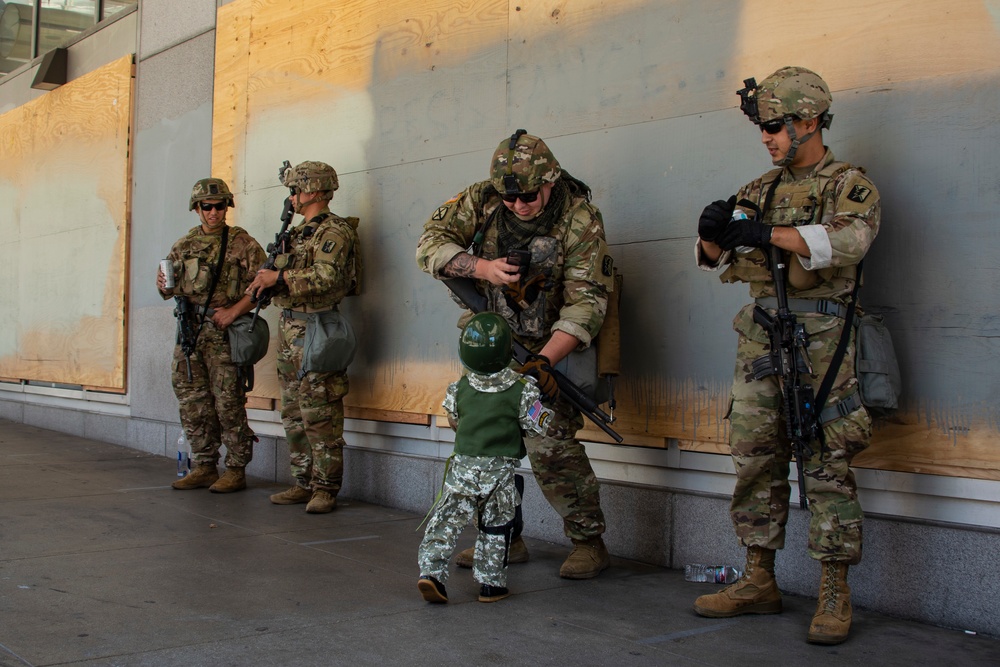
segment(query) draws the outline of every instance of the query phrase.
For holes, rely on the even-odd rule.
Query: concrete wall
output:
[[[892,213],[870,263],[870,304],[907,306],[892,314],[912,396],[920,396],[920,411],[961,427],[963,410],[978,419],[996,406],[998,361],[989,310],[996,310],[988,278],[993,268],[989,215],[1000,206],[995,176],[997,125],[985,111],[997,108],[995,71],[964,76],[860,87],[840,96],[830,145],[868,167]],[[114,397],[81,390],[3,384],[0,388],[0,417],[173,457],[179,428],[168,371],[174,324],[170,309],[152,289],[156,263],[193,221],[185,206],[192,181],[208,175],[211,165],[215,8],[215,0],[143,0],[139,11],[72,47],[94,68],[132,51],[138,55],[134,130],[128,394]],[[560,134],[552,118],[524,106],[538,97],[511,101],[507,121],[547,136],[566,167],[594,185],[620,266],[657,266],[657,289],[634,288],[628,295],[626,330],[659,332],[628,350],[630,367],[668,368],[677,378],[698,377],[725,390],[734,344],[726,321],[745,297],[689,270],[693,223],[700,206],[763,171],[755,136],[727,97],[717,108],[653,119],[619,118],[614,126],[595,130],[593,114],[586,132]],[[957,481],[951,487],[932,475],[859,474],[867,512],[865,561],[851,573],[856,605],[936,624],[1000,635],[999,586],[987,573],[1000,544],[997,484]],[[590,445],[602,486],[610,549],[617,555],[675,567],[694,561],[740,564],[742,557],[726,515],[733,471],[726,457],[682,451],[673,440],[664,451]],[[450,434],[439,429],[348,420],[345,496],[423,513],[432,503],[450,447]],[[493,127],[470,153],[423,156],[397,168],[354,174],[370,189],[407,194],[367,204],[374,217],[408,219],[403,236],[415,236],[422,221],[413,212],[426,212],[484,168],[497,133]],[[815,596],[819,568],[804,555],[806,515],[792,510],[788,548],[778,556],[779,584],[788,592]],[[252,411],[253,427],[262,436],[249,472],[259,480],[288,483],[287,450],[275,412]],[[565,544],[558,518],[530,482],[524,504],[528,535]],[[657,12],[628,14],[598,53],[584,52],[589,63],[606,56],[648,21],[672,22],[667,4]],[[421,306],[423,320],[435,319],[417,344],[432,350],[431,338],[452,331],[453,305],[442,295]],[[31,70],[0,82],[0,113],[32,99]],[[634,68],[607,60],[604,69],[571,71],[575,77],[628,78]],[[558,84],[563,112],[586,97],[576,87]],[[559,68],[537,78],[541,91],[572,65],[552,54]],[[373,156],[386,163],[397,159],[392,143],[375,143]],[[655,382],[638,374],[625,390],[659,392]],[[706,56],[691,37],[687,59]],[[628,174],[610,187],[606,174]],[[394,88],[385,84],[376,92],[389,96]],[[946,524],[969,516],[970,525]],[[165,482],[172,465],[164,460]]]

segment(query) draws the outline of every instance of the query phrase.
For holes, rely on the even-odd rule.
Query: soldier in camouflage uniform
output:
[[[499,143],[491,163],[491,179],[476,183],[440,206],[427,222],[415,253],[419,268],[436,278],[471,277],[489,304],[488,310],[501,314],[511,327],[516,339],[534,354],[518,371],[536,377],[547,406],[556,412],[545,434],[528,434],[526,445],[533,472],[547,500],[564,519],[564,530],[575,546],[559,571],[561,577],[579,579],[594,577],[609,566],[610,558],[601,536],[605,529],[598,484],[584,448],[574,437],[584,423],[579,411],[558,396],[558,388],[549,371],[574,350],[587,348],[602,326],[613,281],[613,261],[608,251],[601,214],[590,202],[590,188],[563,170],[545,142],[521,130]],[[520,537],[511,546],[510,562],[525,562],[529,555]],[[531,255],[527,268],[511,262],[520,250]],[[471,549],[458,554],[459,565],[471,566]]]
[[[256,439],[247,422],[244,393],[237,368],[232,362],[226,328],[238,317],[254,307],[244,291],[267,256],[256,240],[240,227],[228,227],[225,256],[217,284],[208,305],[215,313],[202,317],[219,258],[228,207],[234,207],[234,197],[222,179],[206,178],[195,183],[189,203],[189,210],[196,210],[201,222],[174,244],[167,258],[173,263],[175,287],[167,289],[162,271],[158,271],[157,284],[162,298],[183,297],[191,307],[192,328],[196,333],[196,348],[189,360],[185,357],[179,339],[173,355],[172,384],[180,406],[180,420],[190,446],[194,467],[191,473],[173,483],[173,488],[182,490],[206,487],[219,494],[245,489],[245,467],[251,461],[253,444]],[[225,472],[221,479],[216,468],[221,444],[226,446]]]
[[[775,289],[767,258],[771,245],[786,250],[788,308],[806,328],[813,373],[806,376],[817,391],[829,369],[842,332],[860,264],[880,228],[880,197],[862,169],[837,161],[823,143],[822,130],[830,125],[831,94],[825,82],[813,71],[786,66],[755,86],[751,79],[742,91],[744,112],[760,127],[762,140],[777,168],[748,184],[727,201],[717,201],[707,207],[700,218],[696,251],[698,265],[705,270],[723,269],[722,282],[748,282],[752,299],[773,314],[776,308]],[[738,539],[748,548],[746,572],[738,582],[716,594],[698,597],[694,611],[706,617],[726,617],[749,613],[779,613],[783,606],[774,575],[774,551],[784,546],[790,491],[788,476],[792,453],[786,430],[779,379],[773,375],[754,381],[751,364],[771,350],[767,333],[753,321],[753,303],[739,311],[733,323],[739,340],[730,414],[730,442],[737,478],[730,512]],[[820,416],[825,445],[814,443],[812,454],[804,456],[804,485],[811,516],[808,542],[810,556],[822,563],[819,603],[806,639],[812,643],[835,644],[846,640],[851,622],[850,589],[846,580],[849,565],[861,561],[863,516],[850,463],[855,455],[869,445],[872,421],[857,392],[853,334]],[[732,215],[737,207],[747,216]]]
[[[506,567],[519,497],[515,487],[515,468],[526,453],[521,432],[543,433],[545,420],[551,414],[541,406],[540,393],[533,381],[518,374],[508,367],[512,359],[511,331],[503,318],[493,313],[480,313],[472,318],[463,330],[459,347],[461,360],[469,373],[448,387],[443,406],[456,433],[454,453],[447,466],[442,494],[435,506],[418,553],[421,574],[417,586],[427,602],[448,602],[444,585],[449,575],[448,565],[459,535],[472,516],[477,516],[480,531],[475,548],[473,576],[481,585],[479,602],[493,602],[509,596]]]
[[[346,368],[332,371],[307,371],[303,369],[303,348],[309,315],[336,312],[342,298],[358,293],[361,269],[357,218],[342,218],[332,213],[328,206],[339,183],[335,169],[322,162],[306,161],[282,173],[282,183],[289,187],[295,212],[303,216],[302,222],[290,230],[289,250],[275,259],[276,270],[260,270],[249,291],[254,294],[265,288],[273,288],[273,302],[282,308],[277,369],[281,386],[282,420],[290,450],[291,471],[297,485],[270,497],[271,502],[282,505],[305,503],[307,513],[327,513],[334,509],[343,478],[344,414],[343,399],[350,389]]]

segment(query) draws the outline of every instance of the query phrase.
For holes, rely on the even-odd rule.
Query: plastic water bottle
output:
[[[741,575],[740,571],[730,566],[720,565],[716,566],[701,564],[690,564],[685,566],[685,580],[693,582],[702,582],[722,584],[729,584],[735,582]]]
[[[746,220],[748,217],[745,212],[739,208],[735,208],[732,215],[731,221]],[[754,248],[747,246],[739,246],[734,249],[735,254],[744,254],[752,251]]]
[[[183,477],[187,475],[190,469],[190,463],[189,448],[183,430],[177,441],[177,477]]]

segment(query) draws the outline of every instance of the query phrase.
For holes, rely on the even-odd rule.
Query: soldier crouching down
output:
[[[340,184],[335,169],[322,162],[306,161],[282,174],[282,183],[289,188],[294,212],[303,216],[302,222],[289,231],[288,247],[275,259],[276,270],[261,269],[248,291],[254,294],[260,289],[273,288],[273,302],[282,309],[277,367],[281,388],[282,420],[290,450],[291,471],[297,485],[270,497],[272,503],[284,505],[307,503],[306,512],[314,514],[331,512],[335,508],[343,477],[344,415],[343,399],[349,391],[347,367],[353,354],[353,330],[348,353],[337,352],[338,359],[315,359],[305,344],[314,337],[307,336],[307,328],[314,326],[324,329],[346,325],[338,308],[343,297],[358,293],[361,268],[360,245],[356,229],[358,218],[342,218],[332,213],[328,206]]]
[[[600,329],[605,316],[609,292],[613,289],[613,262],[606,244],[603,220],[599,210],[590,203],[590,188],[564,171],[543,140],[519,130],[499,143],[491,163],[491,180],[476,183],[440,206],[426,223],[415,254],[419,268],[436,278],[473,277],[490,310],[504,317],[517,340],[534,354],[518,371],[536,377],[546,406],[555,412],[546,434],[528,434],[525,442],[534,475],[549,504],[563,517],[565,532],[575,546],[560,569],[561,577],[579,579],[594,577],[609,566],[610,559],[602,538],[606,527],[599,497],[599,486],[584,447],[574,438],[584,422],[579,411],[558,396],[559,390],[549,370],[574,351],[588,348]],[[529,557],[523,541],[518,536],[512,544],[509,562],[525,562]],[[467,550],[458,555],[459,565],[471,566],[472,554]]]
[[[245,468],[251,460],[255,437],[248,425],[245,407],[246,398],[236,365],[232,362],[226,328],[239,316],[250,311],[253,305],[244,292],[266,256],[258,243],[242,228],[226,224],[227,209],[234,206],[234,198],[226,183],[219,178],[200,179],[194,186],[188,207],[199,215],[200,223],[174,244],[167,258],[172,264],[175,287],[168,288],[162,270],[158,272],[157,286],[163,299],[174,297],[178,300],[179,334],[173,357],[172,384],[179,403],[180,421],[190,445],[194,467],[190,474],[173,482],[173,488],[183,490],[207,487],[214,493],[238,492],[246,487]],[[226,447],[225,474],[220,478],[216,469],[221,445]],[[215,312],[207,316],[206,306]]]
[[[747,570],[738,582],[715,594],[698,597],[694,609],[705,617],[727,617],[750,613],[779,613],[783,606],[774,573],[775,551],[784,546],[790,491],[788,477],[792,455],[781,383],[777,375],[758,373],[754,361],[769,355],[775,344],[753,315],[755,306],[774,314],[777,292],[768,257],[774,247],[784,252],[788,307],[805,329],[811,369],[798,375],[809,383],[816,394],[832,365],[861,263],[880,227],[880,200],[876,188],[861,169],[836,160],[823,144],[822,130],[830,125],[831,94],[825,82],[815,73],[800,67],[785,67],[758,84],[748,78],[741,108],[761,130],[761,139],[777,168],[748,184],[727,201],[717,201],[705,208],[699,222],[696,254],[699,266],[707,271],[725,267],[722,282],[746,282],[756,303],[744,307],[734,319],[738,347],[730,416],[730,444],[737,476],[730,512],[737,537],[747,548]],[[858,396],[852,333],[843,360],[832,372],[829,397],[818,409],[818,426],[822,436],[802,456],[802,487],[810,509],[809,555],[822,563],[819,602],[806,638],[811,643],[838,644],[848,637],[852,616],[847,568],[861,560],[863,515],[850,462],[870,442],[871,418]]]

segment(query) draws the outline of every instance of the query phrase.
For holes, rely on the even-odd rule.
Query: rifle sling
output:
[[[222,232],[221,244],[219,256],[215,268],[207,297],[199,321],[198,326],[192,346],[194,348],[207,315],[212,297],[220,279],[222,267],[224,263],[225,255],[227,249],[228,233],[229,229],[228,225],[224,225]]]

